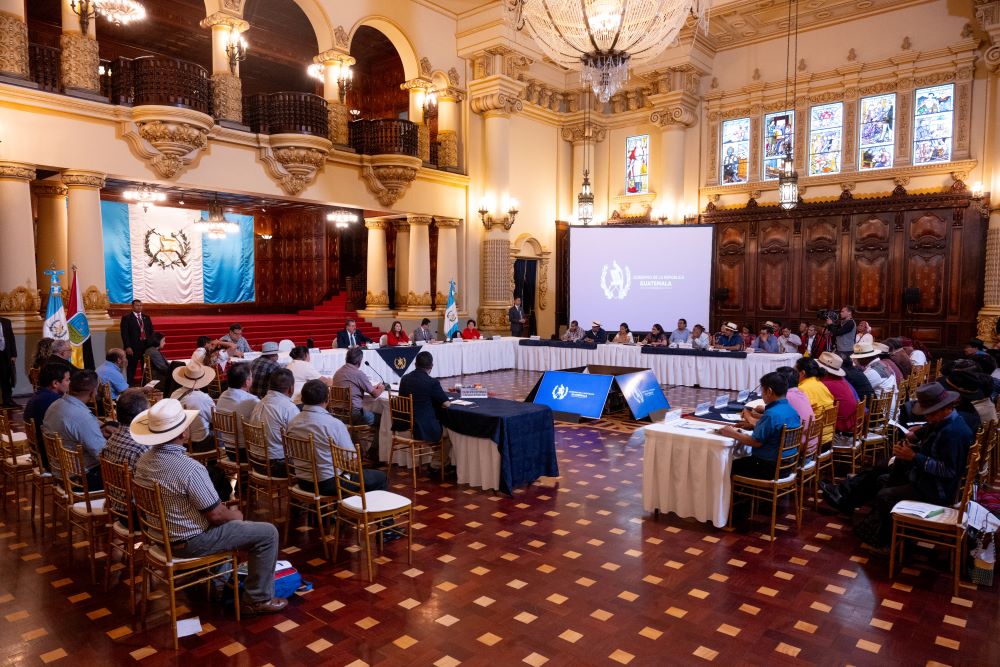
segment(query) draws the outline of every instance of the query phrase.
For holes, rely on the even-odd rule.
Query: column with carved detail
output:
[[[458,284],[458,228],[461,223],[460,219],[455,218],[435,217],[438,230],[436,280],[436,301],[437,309],[443,312],[447,305],[449,285],[452,280],[456,281],[456,302],[458,302],[458,290],[465,287]]]
[[[368,231],[366,285],[366,307],[364,313],[366,317],[384,315],[389,311],[386,230],[389,223],[384,217],[365,218],[365,225]]]
[[[410,229],[408,260],[408,289],[406,310],[411,313],[431,314],[430,273],[430,230],[431,216],[408,215],[407,219]]]
[[[654,110],[650,116],[650,122],[659,126],[661,130],[661,158],[654,168],[659,169],[657,206],[667,213],[671,224],[682,224],[686,203],[684,197],[685,132],[697,119],[692,107],[679,104]]]
[[[67,200],[68,189],[61,183],[54,181],[35,181],[31,188],[37,203],[36,284],[44,289],[48,282],[44,272],[53,262],[58,270],[69,270],[67,239],[68,233]]]
[[[23,85],[28,84],[29,74],[29,62],[28,31],[25,14],[25,3],[21,0],[0,0],[0,81],[14,82]]]
[[[983,27],[988,31],[993,45],[985,52],[984,61],[989,71],[988,88],[993,96],[989,101],[987,119],[987,136],[991,137],[992,145],[987,147],[986,155],[992,156],[992,172],[990,180],[983,180],[991,195],[985,259],[984,294],[984,306],[979,312],[977,326],[978,336],[989,344],[997,340],[996,324],[1000,318],[1000,165],[998,161],[1000,154],[1000,111],[1000,3],[980,3],[977,15]]]
[[[212,101],[212,109],[215,119],[242,127],[242,85],[239,73],[239,62],[230,67],[229,58],[226,52],[229,43],[238,39],[240,35],[248,30],[250,26],[247,21],[223,12],[218,12],[201,21],[200,27],[212,29],[212,74],[211,79]]]
[[[438,151],[438,167],[442,169],[455,170],[460,170],[459,150],[460,112],[460,102],[465,99],[465,92],[455,86],[451,86],[438,93],[438,128],[437,137],[440,144]]]
[[[418,157],[425,163],[429,162],[430,156],[430,129],[424,118],[424,107],[426,96],[434,87],[431,80],[421,77],[405,81],[400,87],[409,92],[409,119],[418,126]]]
[[[0,241],[5,247],[0,265],[0,315],[9,318],[22,331],[26,323],[39,322],[40,301],[36,276],[30,183],[35,176],[35,165],[12,162],[0,162]]]
[[[410,226],[405,216],[393,220],[396,234],[395,241],[395,277],[396,305],[397,311],[402,311],[407,304],[409,291],[409,259],[410,237]]]
[[[591,184],[596,180],[593,168],[597,151],[597,145],[605,140],[608,130],[603,126],[591,122],[588,127],[583,123],[562,127],[561,132],[561,138],[572,144],[572,201],[574,216],[577,210],[577,194],[581,192],[585,166],[585,151],[589,152],[590,156],[589,165]]]
[[[105,182],[105,175],[99,172],[80,170],[69,170],[62,173],[62,183],[68,187],[68,230],[67,244],[69,264],[77,266],[77,276],[87,315],[91,328],[110,328],[111,321],[107,312],[109,307],[105,273],[100,194]],[[71,271],[66,274],[71,277]]]
[[[82,25],[80,18],[72,8],[70,0],[61,0],[62,33],[60,37],[61,59],[60,63],[61,79],[65,94],[106,101],[100,94],[99,67],[100,63],[98,43],[96,36],[96,18],[91,18]],[[81,3],[76,3],[78,9]]]
[[[329,130],[329,140],[340,149],[348,149],[350,141],[348,128],[349,116],[349,111],[345,105],[346,99],[347,72],[356,62],[344,48],[335,48],[324,52],[314,57],[314,62],[319,64],[323,67],[324,96],[328,104]]]

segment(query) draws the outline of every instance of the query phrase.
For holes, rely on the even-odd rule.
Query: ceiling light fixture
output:
[[[222,203],[218,199],[217,192],[208,206],[207,217],[198,219],[194,223],[196,230],[206,235],[211,239],[220,239],[225,238],[228,233],[238,233],[240,230],[240,224],[226,220],[225,215],[225,209]]]
[[[327,215],[327,220],[334,223],[336,228],[341,229],[345,229],[358,220],[358,216],[349,210],[337,210]]]
[[[794,167],[792,142],[788,141],[785,148],[785,155],[778,181],[779,205],[786,210],[790,210],[796,207],[799,201],[798,175]],[[789,0],[788,19],[788,34],[786,46],[786,72],[784,109],[789,109],[789,76],[796,77],[793,81],[792,102],[794,106],[797,88],[796,63],[798,62],[797,55],[797,31],[798,13],[797,0]],[[794,56],[791,52],[793,37],[794,30]],[[792,10],[794,4],[794,29]],[[792,56],[790,65],[789,58],[792,54]]]
[[[95,18],[98,13],[102,15],[116,26],[126,25],[134,21],[141,20],[146,17],[146,11],[142,4],[135,0],[70,0],[70,10],[79,17],[79,23],[82,35],[88,34],[91,20]]]
[[[674,42],[690,15],[694,15],[700,28],[707,31],[709,0],[557,0],[505,0],[506,17],[516,30],[527,29],[540,48],[556,63],[569,69],[581,69],[582,81],[590,85],[602,103],[606,103],[628,80],[630,67],[653,59]]]
[[[149,209],[157,204],[166,200],[166,195],[147,184],[142,184],[134,188],[126,190],[122,193],[123,198],[129,201],[135,202],[141,206],[145,214]]]

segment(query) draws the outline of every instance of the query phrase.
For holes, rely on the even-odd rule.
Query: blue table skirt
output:
[[[452,406],[445,412],[444,422],[447,427],[458,433],[472,437],[489,439],[497,443],[500,456],[500,491],[511,495],[513,489],[533,483],[540,476],[559,476],[555,446],[554,420],[551,409],[545,406],[500,399],[476,399],[473,406]]]

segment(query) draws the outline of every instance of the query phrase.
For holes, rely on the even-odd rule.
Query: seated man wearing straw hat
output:
[[[272,523],[244,521],[241,511],[228,508],[221,502],[204,467],[189,457],[181,441],[182,435],[198,417],[197,411],[184,409],[176,399],[164,399],[135,417],[130,427],[132,438],[138,443],[150,448],[136,463],[135,480],[143,484],[158,484],[162,495],[173,555],[184,558],[193,558],[233,550],[247,551],[248,555],[248,573],[241,601],[241,614],[254,615],[279,612],[287,606],[287,600],[274,597],[274,572],[278,548],[278,531]]]
[[[949,507],[956,501],[960,481],[965,473],[968,453],[975,436],[954,409],[960,394],[945,389],[940,383],[932,382],[918,387],[912,413],[926,418],[926,425],[909,430],[906,439],[895,444],[893,449],[894,459],[891,465],[873,468],[846,480],[835,486],[827,482],[820,482],[825,502],[839,511],[850,514],[857,507],[874,500],[874,511],[857,529],[870,548],[887,553],[886,546],[891,535],[891,510],[898,501],[915,500]]]
[[[600,321],[594,320],[592,323],[592,328],[584,333],[581,339],[586,342],[591,342],[599,344],[604,344],[608,342],[608,337],[607,332],[603,329]]]
[[[727,322],[722,325],[721,333],[716,336],[716,348],[733,351],[741,351],[744,345],[742,336],[739,333],[737,325],[732,322]]]
[[[174,369],[172,376],[178,387],[172,394],[171,398],[178,400],[185,410],[195,411],[197,416],[191,423],[186,435],[190,443],[190,449],[194,454],[215,451],[215,441],[211,430],[212,416],[215,406],[213,399],[201,389],[210,384],[215,378],[216,374],[213,368],[191,360],[186,365]],[[227,502],[231,496],[232,490],[228,476],[218,465],[216,460],[210,460],[207,466],[212,481],[220,498]]]

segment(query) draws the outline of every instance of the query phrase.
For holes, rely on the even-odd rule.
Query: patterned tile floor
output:
[[[787,516],[774,544],[763,538],[764,520],[744,522],[732,533],[670,515],[653,519],[641,509],[642,452],[625,445],[632,426],[603,422],[556,427],[561,476],[504,497],[466,487],[422,479],[417,497],[418,521],[412,567],[406,564],[401,543],[391,543],[371,585],[361,573],[359,554],[350,553],[331,566],[306,531],[295,535],[279,556],[293,561],[315,590],[294,597],[284,614],[235,622],[228,612],[193,593],[180,599],[203,624],[202,634],[182,639],[180,653],[171,651],[169,627],[162,620],[145,633],[130,629],[126,588],[118,584],[108,593],[89,583],[84,546],[40,540],[24,505],[17,510],[8,501],[0,528],[0,663],[5,664],[218,664],[261,665],[533,665],[798,664],[1000,665],[1000,623],[996,590],[964,584],[957,598],[941,563],[915,559],[894,581],[888,580],[886,560],[862,552],[846,518],[807,510],[799,533]],[[503,396],[523,397],[537,378],[536,372],[502,372],[463,380],[481,379]],[[719,392],[667,388],[672,405],[691,405]]]

